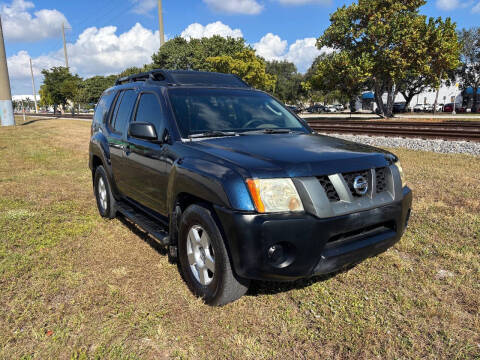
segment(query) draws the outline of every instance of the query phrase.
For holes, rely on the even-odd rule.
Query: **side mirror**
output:
[[[148,141],[154,141],[158,140],[158,138],[156,130],[153,124],[150,123],[134,122],[129,125],[128,135],[131,137]]]

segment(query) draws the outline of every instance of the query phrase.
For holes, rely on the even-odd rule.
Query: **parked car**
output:
[[[424,111],[427,112],[433,112],[433,104],[425,104],[424,107]]]
[[[287,105],[288,110],[289,109],[296,114],[299,114],[301,112],[301,108],[300,108],[295,105]]]
[[[333,272],[385,251],[400,239],[408,223],[412,201],[412,192],[406,185],[398,157],[384,150],[317,134],[304,122],[267,93],[253,89],[235,75],[187,71],[155,70],[119,79],[114,86],[104,92],[97,106],[92,124],[88,158],[99,215],[111,219],[120,214],[143,229],[168,249],[169,260],[179,262],[179,269],[192,292],[211,305],[223,305],[244,295],[252,279],[289,281]],[[112,251],[119,245],[108,237]]]
[[[333,113],[338,112],[337,108],[333,105],[327,105],[325,108],[325,112]]]
[[[306,111],[310,113],[320,113],[325,112],[325,106],[321,105],[314,105],[307,108]]]
[[[465,113],[467,110],[467,108],[461,104],[456,103],[454,107],[454,105],[453,103],[449,103],[445,105],[444,104],[443,111],[446,112],[453,112],[454,109],[456,113]]]
[[[336,104],[338,105],[334,105],[337,110],[338,111],[340,112],[345,110],[345,107],[341,104]]]
[[[393,112],[396,113],[402,113],[406,111],[406,103],[404,102],[400,102],[398,103],[394,103],[393,108]]]
[[[413,109],[414,109],[414,112],[421,112],[425,111],[425,106],[422,104],[416,104]]]

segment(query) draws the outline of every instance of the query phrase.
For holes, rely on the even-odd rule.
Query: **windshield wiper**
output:
[[[217,137],[236,136],[237,134],[236,132],[218,131],[209,131],[201,133],[188,135],[190,139],[198,138]]]
[[[289,129],[273,128],[265,128],[267,129],[262,129],[246,131],[240,133],[239,135],[253,134],[257,133],[268,134],[283,134],[290,133],[293,131]]]

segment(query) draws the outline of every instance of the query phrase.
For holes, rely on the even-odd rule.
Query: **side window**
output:
[[[94,120],[95,123],[100,124],[104,122],[106,114],[107,114],[110,107],[112,103],[114,97],[114,93],[115,92],[111,91],[103,94],[98,102],[98,103],[95,109]]]
[[[115,131],[122,133],[125,131],[125,126],[129,121],[134,104],[136,99],[136,95],[135,91],[131,90],[126,90],[117,100],[117,105],[115,108],[111,124]]]
[[[154,94],[148,93],[143,93],[140,98],[136,114],[135,121],[140,122],[148,122],[154,124],[158,135],[162,136],[163,131],[165,126],[164,126],[162,114],[162,109],[158,101],[158,99]]]

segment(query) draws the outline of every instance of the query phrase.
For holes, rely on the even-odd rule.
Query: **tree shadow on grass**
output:
[[[309,278],[300,279],[293,281],[284,282],[274,281],[258,281],[256,280],[251,282],[249,289],[246,296],[271,295],[286,292],[297,289],[302,289],[310,286],[318,282],[323,282],[328,280],[342,273],[348,272],[350,270],[354,268],[357,264],[353,264],[346,267],[340,270],[330,274],[314,276]]]
[[[44,121],[52,120],[52,118],[37,118],[39,119],[35,119],[27,121],[23,123],[19,124],[19,126],[23,126],[30,125],[37,122]]]
[[[125,225],[130,231],[141,239],[149,245],[153,249],[158,253],[163,256],[167,256],[167,248],[164,246],[154,238],[144,231],[128,220],[121,214],[117,214],[117,219]]]

